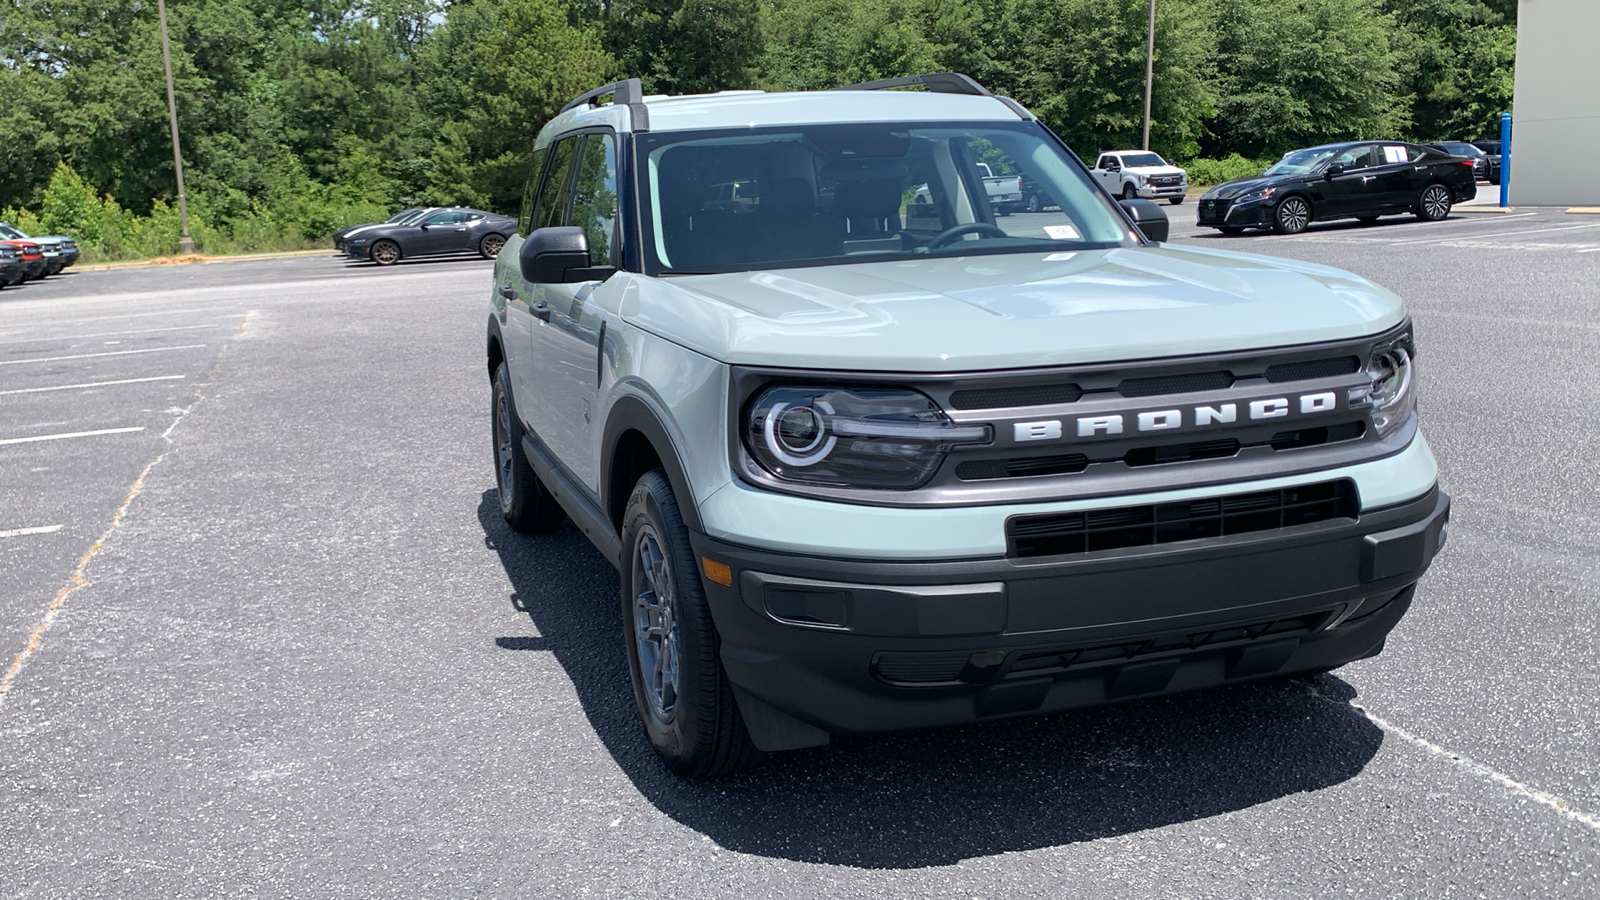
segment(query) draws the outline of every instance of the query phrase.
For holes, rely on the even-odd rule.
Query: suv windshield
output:
[[[1308,173],[1322,164],[1333,155],[1336,149],[1324,148],[1292,151],[1266,170],[1265,175],[1292,175]]]
[[[636,137],[637,169],[640,174],[647,270],[651,274],[694,274],[955,255],[1107,248],[1137,244],[1124,221],[1056,141],[1034,123],[805,125],[776,128],[640,134]],[[996,219],[1021,201],[1019,180],[1033,182],[1060,205],[1061,212]],[[999,177],[986,185],[980,162]]]
[[[8,223],[0,223],[0,236],[12,239],[27,239],[28,236],[13,227]]]

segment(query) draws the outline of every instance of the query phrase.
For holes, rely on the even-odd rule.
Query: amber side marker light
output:
[[[701,557],[702,571],[707,579],[723,586],[731,586],[732,580],[732,571],[729,565],[714,561],[706,557]]]

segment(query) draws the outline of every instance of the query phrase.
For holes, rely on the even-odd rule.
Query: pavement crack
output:
[[[1354,701],[1345,701],[1325,694],[1310,684],[1305,687],[1316,698],[1333,704],[1349,706],[1381,730],[1446,761],[1455,766],[1554,811],[1560,815],[1600,833],[1600,817],[1577,809],[1568,801],[1554,794],[1529,786],[1490,766],[1419,736],[1377,715]]]

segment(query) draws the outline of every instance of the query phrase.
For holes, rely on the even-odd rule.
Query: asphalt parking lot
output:
[[[714,783],[679,782],[660,768],[641,732],[627,688],[614,572],[573,528],[534,538],[508,532],[494,502],[482,331],[491,270],[485,261],[415,263],[386,270],[310,258],[70,274],[0,293],[0,877],[0,897],[396,896],[967,897],[1600,897],[1600,517],[1593,502],[1600,385],[1600,219],[1551,210],[1315,226],[1297,237],[1202,233],[1187,205],[1170,208],[1175,242],[1305,259],[1357,271],[1408,298],[1418,327],[1424,424],[1455,502],[1450,541],[1382,655],[1322,676],[1020,721],[862,740],[771,758],[754,772]],[[1007,228],[1041,225],[1049,213],[1009,217]]]

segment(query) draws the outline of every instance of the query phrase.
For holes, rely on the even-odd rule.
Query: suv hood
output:
[[[1352,274],[1324,266],[1250,254],[1169,246],[884,262],[653,279],[627,275],[619,311],[630,323],[726,363],[798,368],[912,372],[950,372],[1035,367],[1202,354],[1330,341],[1375,334],[1404,321],[1404,305],[1396,295]]]

